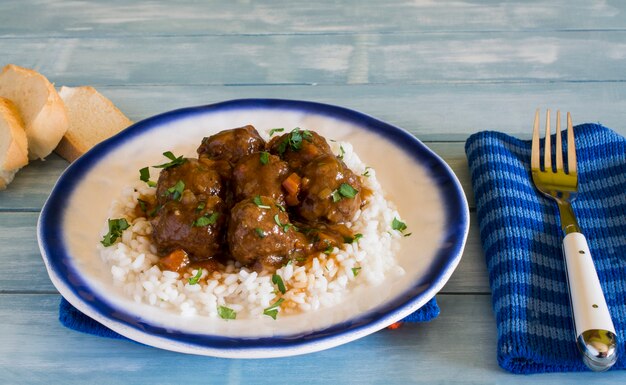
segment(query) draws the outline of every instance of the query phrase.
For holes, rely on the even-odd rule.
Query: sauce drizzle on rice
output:
[[[392,203],[386,200],[374,170],[361,162],[349,142],[337,143],[331,142],[328,149],[359,178],[358,190],[368,191],[366,204],[358,206],[348,221],[340,224],[349,231],[341,236],[342,242],[336,242],[324,247],[311,248],[308,253],[285,254],[279,261],[262,261],[233,258],[215,259],[212,264],[192,263],[184,268],[167,268],[161,251],[154,240],[154,226],[146,209],[145,202],[158,202],[160,190],[140,181],[124,189],[119,199],[112,204],[109,218],[124,218],[130,225],[121,235],[120,240],[109,247],[99,245],[101,257],[109,264],[114,281],[130,299],[187,315],[198,315],[228,319],[273,318],[313,311],[341,303],[358,285],[378,285],[389,277],[405,273],[393,258],[403,233],[393,224],[400,218]],[[281,232],[302,232],[297,223],[279,215],[289,199],[289,189],[285,188],[287,194],[274,200],[282,203],[277,206],[263,196],[255,202],[256,195],[247,199],[247,207],[272,207],[270,218]],[[289,151],[284,149],[282,156],[292,170],[304,166],[291,164],[304,161],[296,157],[283,156]],[[256,225],[252,229],[257,238],[269,230]],[[166,255],[175,259],[179,249],[175,248]],[[350,200],[346,196],[333,197],[332,192],[328,199]],[[345,186],[342,193],[349,195],[356,193]],[[334,226],[331,212],[331,218],[325,217],[327,226]],[[211,214],[202,215],[207,221],[211,222]],[[330,211],[322,209],[324,216]],[[356,190],[351,183],[343,182]],[[300,144],[308,142],[301,138]]]

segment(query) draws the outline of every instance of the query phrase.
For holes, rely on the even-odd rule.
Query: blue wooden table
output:
[[[273,97],[319,101],[356,109],[409,130],[445,159],[461,180],[470,203],[472,225],[462,262],[438,297],[442,315],[433,322],[383,331],[333,349],[297,357],[257,360],[222,359],[178,354],[132,343],[95,337],[65,329],[57,322],[59,295],[48,279],[37,245],[35,227],[41,206],[67,162],[55,155],[24,168],[5,192],[0,190],[0,384],[228,383],[233,384],[319,383],[398,384],[417,383],[626,384],[626,372],[516,376],[501,370],[496,363],[496,329],[484,259],[475,220],[474,203],[463,146],[469,134],[488,128],[528,138],[535,108],[553,107],[572,112],[575,122],[600,122],[626,135],[626,2],[615,1],[401,1],[262,1],[107,1],[3,0],[0,4],[0,65],[12,63],[38,70],[59,86],[93,85],[112,100],[134,121],[178,107],[206,104],[232,98]]]

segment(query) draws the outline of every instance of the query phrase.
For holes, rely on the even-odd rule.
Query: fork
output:
[[[571,203],[576,197],[578,190],[578,183],[575,146],[571,115],[567,112],[567,172],[564,167],[560,122],[560,110],[556,114],[556,127],[555,170],[552,165],[550,118],[550,110],[547,110],[544,149],[543,171],[540,164],[539,110],[537,110],[534,123],[531,156],[531,170],[533,182],[539,191],[556,202],[558,207],[562,229],[565,235],[563,241],[563,250],[577,345],[582,355],[584,363],[593,371],[606,371],[617,361],[617,346],[615,329],[602,291],[587,242],[578,225]]]

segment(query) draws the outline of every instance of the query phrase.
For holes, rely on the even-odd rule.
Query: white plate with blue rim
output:
[[[242,99],[171,111],[138,122],[115,136],[99,144],[68,167],[57,182],[44,206],[38,222],[38,239],[42,255],[51,280],[63,297],[83,313],[123,336],[141,343],[168,350],[216,357],[255,358],[288,356],[318,351],[340,345],[368,335],[403,319],[427,303],[445,284],[460,261],[469,228],[468,205],[458,180],[444,161],[408,132],[359,112],[341,107],[305,101],[270,99]],[[114,283],[110,268],[99,256],[98,245],[111,203],[123,189],[137,179],[139,170],[167,151],[192,156],[202,138],[222,130],[247,125],[252,123],[260,132],[277,127],[297,127],[315,131],[330,139],[350,142],[363,162],[374,168],[387,198],[393,201],[412,234],[402,239],[396,259],[405,272],[404,276],[369,287],[361,287],[340,303],[331,307],[284,317],[233,320],[209,319],[205,316],[185,316],[129,299]]]

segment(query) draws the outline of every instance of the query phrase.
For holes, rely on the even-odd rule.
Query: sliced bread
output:
[[[17,171],[28,163],[28,144],[23,122],[16,107],[10,100],[0,97],[0,189],[5,189],[8,184],[12,181]]]
[[[62,157],[71,162],[76,159],[98,143],[114,135],[133,123],[108,99],[92,87],[88,86],[74,87],[64,87],[60,89],[59,94],[64,102],[68,112],[69,122],[69,127],[55,151]]]
[[[0,74],[0,96],[10,100],[14,103],[23,120],[28,141],[29,159],[44,158],[52,152],[66,132],[68,125],[66,112],[63,102],[54,87],[47,78],[36,71],[9,64],[3,70]]]

